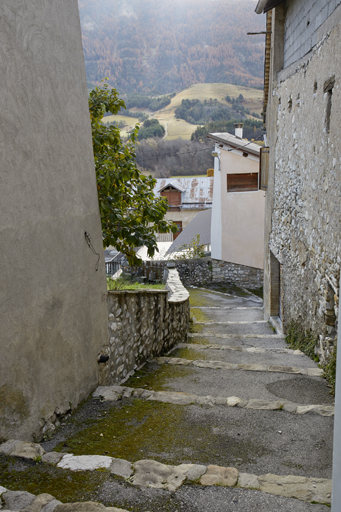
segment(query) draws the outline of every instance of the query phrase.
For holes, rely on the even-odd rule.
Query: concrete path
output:
[[[303,511],[320,512],[328,510],[331,494],[333,400],[316,364],[299,351],[290,350],[282,337],[275,334],[269,324],[263,321],[262,302],[256,296],[236,291],[230,294],[204,290],[191,289],[193,327],[191,336],[167,355],[150,361],[123,385],[98,388],[92,397],[60,429],[52,439],[33,447],[10,443],[0,446],[0,453],[11,470],[7,475],[20,477],[27,469],[36,485],[23,489],[37,494],[45,492],[62,501],[99,501],[102,505],[132,511],[206,512]],[[17,468],[10,457],[21,453],[28,455]],[[38,458],[43,462],[38,467],[29,462]],[[9,480],[0,483],[7,490]]]

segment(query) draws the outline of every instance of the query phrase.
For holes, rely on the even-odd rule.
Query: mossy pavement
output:
[[[232,466],[245,473],[311,476],[325,478],[331,478],[332,432],[333,418],[304,414],[296,417],[282,410],[248,410],[237,407],[228,408],[217,405],[179,405],[157,402],[131,396],[114,402],[104,401],[90,397],[61,425],[51,438],[41,443],[45,450],[80,455],[105,455],[134,462],[147,458],[173,465],[194,463],[203,465],[216,464],[226,467]],[[72,472],[42,463],[0,456],[0,485],[12,490],[24,490],[37,494],[47,492],[63,502],[92,500],[133,511],[180,510],[177,496],[150,489],[145,503],[138,497],[142,492],[106,470]],[[146,390],[195,393],[199,395],[228,396],[227,392],[235,386],[243,400],[254,398],[254,393],[263,393],[268,399],[277,400],[288,393],[299,403],[307,403],[319,391],[319,398],[330,404],[328,390],[322,378],[293,375],[293,386],[291,391],[291,377],[276,373],[231,372],[184,366],[164,365],[151,360],[123,385]],[[206,351],[219,362],[221,350],[196,350],[197,345],[207,345],[205,322],[210,322],[210,306],[223,317],[228,306],[230,312],[244,304],[253,311],[259,309],[260,299],[249,293],[230,288],[227,292],[190,289],[190,298],[194,327],[199,327],[202,337],[189,339],[190,344],[183,348],[177,348],[169,355],[184,360],[207,360]],[[304,381],[305,399],[301,402],[298,391],[295,396],[294,381],[302,377]],[[268,339],[269,347],[285,347],[284,339]],[[314,508],[307,502],[305,507],[296,510],[319,511],[327,508],[322,505]],[[271,358],[278,357],[277,364],[285,365],[286,354],[280,353],[276,356],[272,353]],[[268,355],[254,353],[255,363],[263,363]],[[219,338],[221,329],[216,334],[217,342],[230,345],[232,341]],[[273,507],[284,512],[288,504],[278,504]],[[207,504],[203,504],[203,511],[216,512]],[[226,333],[233,333],[233,325],[226,324]],[[215,325],[209,324],[211,344]],[[193,512],[199,510],[188,505],[183,510]],[[237,351],[242,363],[244,351]],[[250,321],[249,330],[251,335],[254,324]],[[285,385],[286,391],[281,392],[281,382]],[[224,350],[224,358],[228,357],[229,351]],[[248,318],[248,310],[245,310],[245,322]],[[236,339],[234,345],[240,344],[240,339]],[[256,500],[258,491],[252,491]],[[309,395],[309,382],[313,384]]]

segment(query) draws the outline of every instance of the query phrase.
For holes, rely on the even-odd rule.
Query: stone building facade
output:
[[[289,0],[285,1],[259,0],[256,13],[267,12],[265,75],[264,119],[270,151],[266,200],[264,289],[266,319],[272,318],[281,324],[285,332],[291,320],[295,320],[305,329],[311,329],[319,340],[316,351],[323,361],[332,352],[337,326],[341,253],[340,235],[341,231],[341,155],[339,123],[341,111],[341,1]]]

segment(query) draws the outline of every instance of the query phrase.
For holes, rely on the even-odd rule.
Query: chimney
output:
[[[243,136],[243,123],[236,123],[235,126],[235,136],[241,138],[242,140]]]

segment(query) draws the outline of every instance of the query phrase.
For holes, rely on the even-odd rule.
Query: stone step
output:
[[[316,478],[292,475],[277,475],[273,474],[259,475],[239,472],[237,468],[213,465],[181,464],[177,466],[163,464],[157,461],[148,459],[132,463],[126,460],[106,456],[92,455],[75,456],[71,454],[59,454],[61,458],[58,463],[51,463],[61,469],[66,469],[70,471],[91,471],[99,469],[106,469],[113,475],[123,478],[131,485],[144,488],[161,489],[175,492],[186,482],[203,486],[236,487],[247,489],[254,489],[279,496],[298,499],[302,501],[314,503],[331,504],[332,480],[323,478]],[[97,502],[90,502],[63,504],[47,493],[36,496],[30,493],[10,491],[4,487],[0,487],[0,497],[4,504],[4,510],[22,510],[36,512],[102,512],[125,512],[124,510],[113,507],[107,507]]]
[[[281,349],[288,349],[288,345],[282,336],[276,334],[272,335],[252,335],[254,334],[238,335],[215,334],[212,332],[201,331],[197,333],[188,333],[188,342],[192,345],[199,345],[199,346],[212,344],[219,345],[223,347],[227,345],[237,345],[246,348],[257,348],[268,349],[274,347]]]
[[[246,321],[230,321],[226,322],[214,322],[206,324],[204,323],[194,323],[193,328],[194,332],[201,332],[210,333],[214,335],[221,335],[219,334],[228,335],[248,335],[252,334],[257,335],[263,335],[268,336],[276,334],[271,326],[267,322],[261,321],[252,322]]]
[[[205,338],[208,337],[214,337],[226,339],[253,339],[251,338],[260,339],[274,339],[283,340],[283,335],[275,334],[232,334],[221,333],[217,334],[209,331],[199,332],[201,333],[188,333],[188,338],[199,337]]]
[[[210,309],[212,310],[204,309],[197,309],[195,310],[191,309],[191,315],[194,321],[203,322],[209,321],[210,322],[221,322],[232,321],[236,322],[241,321],[247,321],[252,322],[257,321],[261,321],[265,322],[264,317],[264,312],[262,309],[254,308],[230,308],[228,309]]]
[[[207,321],[205,322],[193,320],[195,324],[211,326],[209,325],[241,325],[248,324],[246,325],[260,324],[264,324],[268,325],[268,322],[267,322],[263,320],[243,321]]]
[[[317,364],[311,361],[306,355],[301,352],[283,348],[275,349],[251,346],[234,346],[215,344],[202,345],[194,344],[180,344],[164,355],[167,357],[189,359],[193,360],[198,359],[213,361],[222,361],[235,364],[259,364],[269,366],[277,365],[280,366],[306,368],[317,366]]]
[[[254,310],[263,311],[264,309],[263,307],[257,306],[207,306],[191,306],[191,310],[195,309],[204,310],[226,310],[237,311],[241,310],[245,312],[245,311]]]
[[[215,361],[195,360],[167,357],[157,357],[152,360],[159,364],[163,364],[187,366],[193,366],[197,368],[204,368],[218,370],[236,370],[262,372],[273,372],[306,375],[312,377],[321,377],[323,374],[323,370],[319,368],[300,368],[287,366],[254,364],[244,364],[230,363],[222,361]]]
[[[300,356],[304,356],[303,351],[285,348],[268,347],[270,348],[254,347],[248,347],[234,346],[215,344],[200,345],[191,343],[180,343],[169,352],[170,353],[177,349],[186,348],[198,350],[223,350],[232,351],[245,352],[254,354],[258,354],[272,352],[280,354],[284,354]]]
[[[138,388],[131,388],[123,386],[99,386],[93,394],[93,397],[105,401],[117,401],[123,398],[133,397],[147,400],[180,405],[190,405],[194,404],[203,405],[216,406],[214,405],[242,408],[256,410],[283,410],[290,413],[301,415],[309,413],[315,413],[324,416],[329,417],[334,415],[334,406],[325,404],[321,405],[301,405],[285,400],[272,401],[256,399],[245,400],[235,396],[226,397],[203,396],[188,393],[169,391],[155,391]]]

